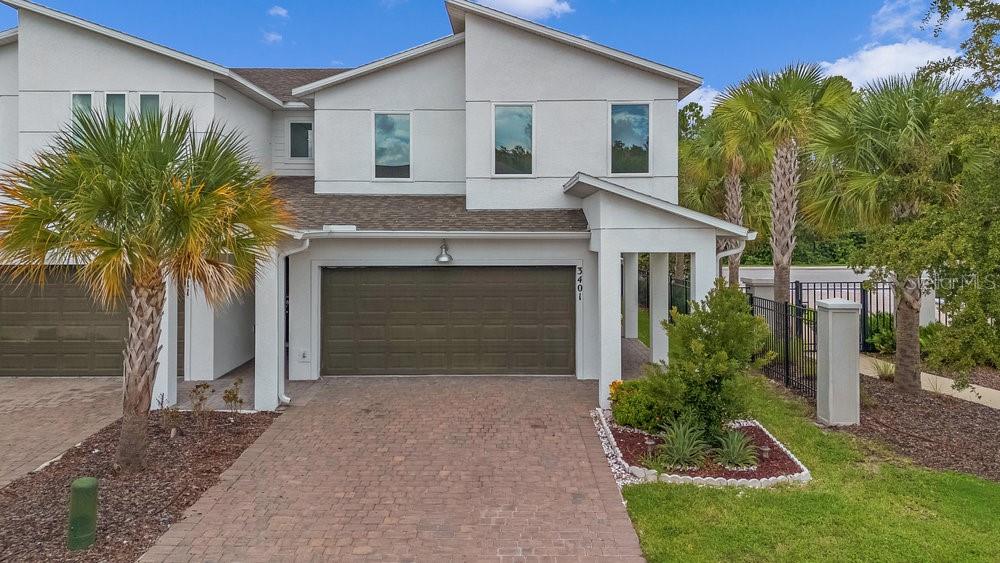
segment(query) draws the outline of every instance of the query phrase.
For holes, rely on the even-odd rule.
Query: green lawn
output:
[[[714,489],[682,485],[650,484],[627,486],[623,493],[647,558],[651,561],[995,561],[1000,560],[1000,484],[960,474],[928,470],[907,464],[873,445],[843,433],[822,431],[813,424],[805,405],[794,399],[785,398],[760,379],[752,391],[753,415],[790,448],[812,472],[814,481],[804,486],[785,486],[774,490]]]

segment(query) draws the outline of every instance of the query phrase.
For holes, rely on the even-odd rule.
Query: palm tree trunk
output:
[[[724,179],[724,220],[741,226],[743,222],[743,204],[741,178],[737,170],[731,168]],[[735,254],[728,257],[728,274],[729,284],[734,287],[739,286],[739,268],[742,252]],[[738,247],[739,241],[730,239],[727,244],[727,250]]]
[[[117,454],[117,461],[124,471],[136,471],[144,465],[147,442],[147,425],[158,362],[160,337],[166,286],[162,277],[145,284],[134,283],[129,291],[129,327],[124,362],[123,407],[123,420]]]
[[[686,261],[686,253],[670,253],[671,263],[671,277],[676,280],[680,280],[685,279],[687,274]]]
[[[774,291],[775,301],[782,304],[787,303],[789,295],[790,275],[790,264],[796,241],[794,235],[797,218],[799,170],[797,140],[791,139],[778,146],[774,156],[772,171],[771,210],[771,246],[773,258],[774,278]]]
[[[921,299],[920,280],[916,278],[908,278],[901,284],[897,282],[896,286],[895,333],[896,337],[895,368],[895,386],[901,391],[911,393],[917,392],[921,387],[921,359],[919,335],[919,320]]]

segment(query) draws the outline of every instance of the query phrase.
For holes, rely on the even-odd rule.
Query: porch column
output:
[[[282,269],[279,265],[279,253],[272,249],[268,262],[258,265],[255,293],[255,360],[254,409],[262,411],[267,410],[275,410],[278,406],[280,369],[283,362],[283,341],[281,337],[280,323],[283,318],[279,276]]]
[[[155,377],[151,402],[151,408],[155,409],[159,408],[161,396],[164,407],[176,405],[177,399],[177,372],[178,340],[177,336],[178,312],[178,304],[177,287],[172,278],[167,278],[163,312],[161,320],[157,373]]]
[[[703,300],[714,285],[718,272],[714,236],[699,247],[692,255],[691,262],[691,272],[689,276],[690,284],[690,299],[697,302]]]
[[[638,253],[623,253],[624,271],[624,332],[625,338],[638,339],[638,319],[639,297],[638,293],[639,275],[639,257]]]
[[[621,378],[621,348],[622,344],[621,315],[621,260],[619,252],[611,251],[602,248],[598,255],[599,325],[600,354],[599,371],[599,405],[603,408],[609,408],[609,387],[611,382]]]
[[[670,272],[669,253],[650,253],[649,277],[650,299],[649,305],[650,333],[650,361],[654,363],[668,360],[668,336],[662,325],[663,321],[668,320],[670,309],[670,291],[669,276]]]

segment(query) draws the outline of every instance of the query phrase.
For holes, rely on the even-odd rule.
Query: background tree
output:
[[[941,34],[945,23],[954,18],[961,18],[971,23],[971,34],[959,45],[960,55],[929,63],[925,68],[926,72],[954,74],[972,70],[972,84],[979,89],[995,90],[1000,87],[1000,45],[997,38],[1000,33],[1000,4],[993,0],[933,0],[931,8],[924,19],[925,25],[933,21],[933,31],[936,38]]]
[[[958,141],[954,128],[939,127],[948,115],[968,111],[974,99],[968,91],[957,90],[952,83],[934,78],[909,76],[879,80],[863,88],[855,104],[844,114],[825,114],[812,145],[825,171],[817,175],[814,182],[818,195],[807,212],[821,220],[836,221],[838,213],[848,213],[857,221],[872,228],[866,246],[854,255],[854,267],[871,268],[873,280],[891,280],[895,284],[896,364],[895,381],[900,390],[911,391],[919,390],[921,365],[919,334],[919,318],[923,273],[932,267],[931,256],[940,252],[941,240],[929,236],[927,222],[918,220],[933,210],[955,202],[959,193],[959,176],[964,169],[977,167],[981,153]]]
[[[690,102],[679,109],[678,115],[679,135],[680,139],[688,139],[697,135],[703,124],[706,118],[704,114],[704,108],[696,102]]]
[[[225,302],[253,283],[256,265],[267,258],[280,235],[278,225],[287,221],[281,203],[272,196],[270,177],[262,177],[242,137],[213,123],[203,135],[194,132],[191,113],[169,113],[165,115],[129,116],[124,120],[97,114],[78,113],[73,120],[33,162],[20,164],[0,180],[0,262],[11,264],[14,276],[43,283],[47,263],[81,263],[77,276],[97,301],[109,308],[124,299],[128,312],[128,334],[124,354],[123,421],[116,460],[127,471],[143,466],[147,440],[147,421],[157,364],[162,317],[168,278],[183,287],[192,282],[215,304]]]

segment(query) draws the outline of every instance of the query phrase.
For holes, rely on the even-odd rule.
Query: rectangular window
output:
[[[649,172],[649,104],[612,104],[611,109],[611,174],[636,174]]]
[[[72,94],[72,110],[75,115],[77,112],[90,113],[92,108],[91,104],[92,100],[91,94]]]
[[[110,94],[106,94],[106,107],[107,115],[120,121],[124,121],[126,117],[126,94]]]
[[[313,156],[313,152],[312,123],[304,122],[294,122],[290,124],[290,156],[294,158],[309,158]]]
[[[140,115],[144,117],[147,116],[156,116],[159,112],[159,95],[155,94],[141,94],[139,100],[139,105]]]
[[[376,113],[374,117],[374,146],[375,178],[400,179],[411,179],[411,127],[409,114]]]
[[[533,171],[532,153],[533,147],[533,108],[529,105],[495,106],[495,121],[494,125],[495,145],[495,155],[494,172],[498,175],[531,175]]]

